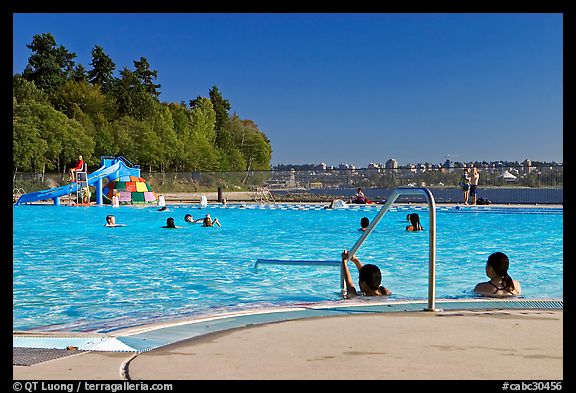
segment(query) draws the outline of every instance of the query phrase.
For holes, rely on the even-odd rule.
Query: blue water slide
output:
[[[122,159],[115,159],[113,160],[102,160],[103,164],[99,169],[89,174],[87,178],[89,186],[97,186],[97,193],[101,193],[102,181],[106,178],[110,181],[122,176],[140,176],[140,168],[131,168],[126,165]],[[22,195],[14,205],[18,205],[45,200],[53,199],[56,205],[58,202],[58,198],[64,196],[74,193],[78,190],[79,185],[74,182],[62,186],[40,191],[33,192]]]

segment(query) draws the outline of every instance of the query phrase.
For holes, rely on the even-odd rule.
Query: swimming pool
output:
[[[122,206],[118,208],[107,206],[77,207],[38,205],[13,207],[13,330],[72,331],[95,331],[202,313],[253,308],[274,305],[291,305],[340,300],[339,269],[334,267],[264,265],[254,270],[256,258],[338,260],[342,249],[351,247],[359,237],[360,219],[365,216],[371,219],[376,215],[380,206],[360,206],[344,210],[327,210],[315,205],[239,205],[213,205],[200,209],[195,205],[170,206],[168,211],[158,212],[156,207]],[[438,207],[437,213],[436,297],[454,299],[476,297],[471,291],[477,282],[487,280],[484,267],[488,255],[495,251],[505,252],[511,259],[510,275],[521,282],[524,298],[563,298],[563,209],[548,208]],[[428,226],[428,209],[418,206],[393,206],[359,250],[358,256],[365,263],[376,263],[382,270],[384,285],[393,291],[388,300],[427,299],[428,286],[428,231],[413,233],[404,231],[406,213],[419,212],[424,228]],[[204,228],[199,224],[186,224],[183,219],[186,212],[198,219],[208,213],[222,221],[222,228]],[[105,215],[114,213],[117,222],[128,224],[121,228],[104,228]],[[174,217],[181,229],[173,230],[162,229],[167,217]]]

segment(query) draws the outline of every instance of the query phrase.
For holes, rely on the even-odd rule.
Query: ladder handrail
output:
[[[381,209],[364,232],[349,251],[349,258],[354,256],[381,219],[400,195],[417,195],[422,194],[426,196],[429,209],[429,271],[428,294],[428,306],[427,311],[438,311],[435,307],[435,270],[436,248],[436,210],[434,197],[429,189],[425,188],[409,188],[401,187],[393,190],[393,191]],[[346,285],[342,281],[342,296],[346,296]],[[342,280],[344,280],[344,275],[341,273]]]

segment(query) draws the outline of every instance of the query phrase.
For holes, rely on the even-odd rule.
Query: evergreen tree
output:
[[[135,118],[141,120],[149,116],[153,113],[153,107],[155,100],[145,89],[135,73],[126,68],[120,72],[121,76],[116,82],[113,93],[117,103],[117,108],[119,115],[127,115]]]
[[[22,76],[26,79],[33,82],[40,88],[48,92],[52,92],[63,84],[73,71],[75,64],[73,60],[77,55],[70,52],[62,46],[57,46],[54,36],[48,32],[43,34],[34,35],[32,42],[26,45],[32,51],[32,55],[28,58],[28,63],[23,72]]]
[[[140,60],[135,60],[134,63],[135,69],[134,73],[144,87],[146,92],[147,92],[155,97],[158,97],[160,93],[157,91],[162,85],[153,83],[153,79],[157,79],[157,70],[150,70],[150,65],[145,57],[140,57]]]
[[[71,73],[70,77],[72,81],[77,82],[87,82],[87,74],[85,69],[82,64],[78,64]]]
[[[204,98],[205,97],[198,96],[194,99],[189,101],[189,105],[191,110],[195,109],[198,104],[199,104],[200,100]]]
[[[228,112],[231,108],[230,102],[222,97],[217,86],[213,86],[209,91],[209,96],[213,106],[216,116],[215,124],[216,136],[216,146],[222,149],[226,150],[230,148],[232,143],[230,134],[227,128],[229,121],[229,116]]]
[[[91,50],[92,60],[90,64],[93,68],[88,73],[89,82],[100,86],[101,90],[105,93],[109,92],[112,88],[114,81],[113,75],[115,68],[115,64],[109,56],[104,51],[102,47],[97,45]]]

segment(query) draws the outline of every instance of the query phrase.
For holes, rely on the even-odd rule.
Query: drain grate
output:
[[[31,348],[13,347],[13,366],[30,366],[52,360],[74,355],[79,353],[86,352],[81,350],[52,349],[36,348]]]

